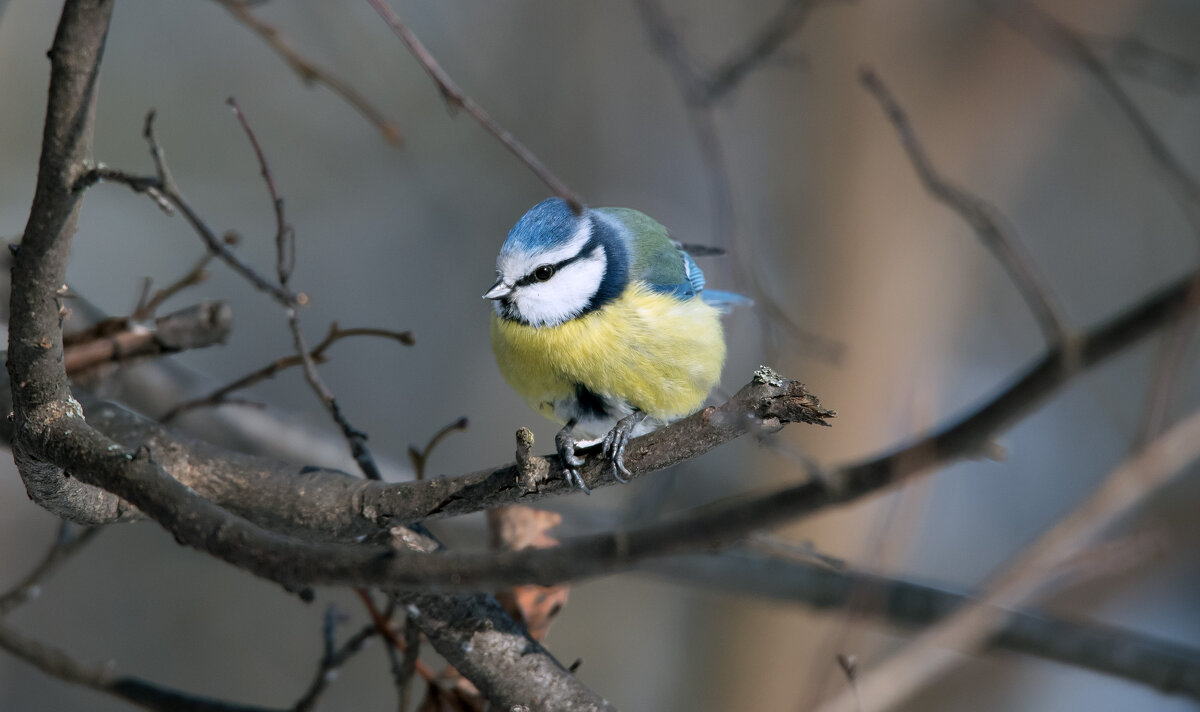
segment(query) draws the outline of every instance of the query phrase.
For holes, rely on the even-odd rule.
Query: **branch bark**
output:
[[[730,593],[798,603],[820,609],[842,609],[854,600],[879,602],[863,608],[862,613],[902,627],[921,628],[940,620],[978,599],[965,592],[880,576],[854,570],[842,570],[750,552],[728,551],[717,556],[691,555],[646,562],[638,569],[688,585],[705,586]],[[1179,694],[1200,700],[1200,650],[1126,629],[1048,615],[1032,610],[1009,611],[1004,625],[989,639],[989,648],[1008,650],[1127,679],[1169,694]]]

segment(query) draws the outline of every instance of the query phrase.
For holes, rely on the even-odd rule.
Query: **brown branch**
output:
[[[383,0],[367,0],[421,65],[437,86],[447,104],[464,111],[522,162],[557,196],[562,199],[578,214],[583,211],[583,203],[577,194],[560,179],[534,154],[508,131],[502,127],[478,104],[463,92],[445,71],[419,39],[400,19]]]
[[[983,0],[984,6],[993,11],[1045,51],[1068,60],[1089,75],[1108,96],[1155,164],[1160,169],[1196,232],[1200,236],[1200,183],[1177,158],[1139,107],[1122,87],[1113,74],[1084,38],[1034,5],[1023,0]]]
[[[200,284],[207,280],[209,275],[207,267],[214,257],[211,253],[206,253],[188,272],[175,281],[149,296],[143,296],[130,318],[136,321],[140,321],[152,317],[160,306],[173,296],[186,288]],[[148,292],[151,285],[150,279],[146,278],[144,291]],[[225,238],[225,243],[230,244],[228,233]]]
[[[280,372],[302,364],[302,359],[297,355],[289,355],[275,360],[265,366],[215,390],[204,396],[178,404],[159,418],[162,423],[169,423],[183,413],[197,408],[215,406],[228,403],[231,394],[273,377]],[[335,343],[345,338],[360,336],[370,336],[395,340],[405,345],[411,345],[415,342],[411,333],[364,327],[343,329],[334,321],[324,339],[308,353],[314,363],[323,363],[327,361],[326,351]]]
[[[873,69],[865,68],[860,71],[860,81],[878,102],[895,130],[922,184],[930,195],[954,211],[971,226],[979,238],[1002,265],[1021,294],[1051,347],[1067,343],[1071,334],[1063,307],[1036,263],[1022,245],[1020,240],[1003,226],[1003,219],[994,206],[944,178],[933,165],[917,136],[908,117],[890,91]]]
[[[970,413],[889,454],[835,470],[823,481],[813,481],[640,529],[569,541],[555,550],[483,556],[442,554],[412,561],[411,578],[392,578],[377,571],[369,580],[357,578],[352,563],[335,571],[330,567],[333,555],[318,568],[331,580],[350,578],[358,585],[477,585],[548,582],[627,567],[647,556],[727,541],[748,531],[771,526],[835,504],[851,501],[930,469],[980,452],[989,440],[1045,400],[1070,379],[1146,337],[1182,313],[1188,305],[1189,276],[1081,335],[1074,351],[1052,350],[1000,393]],[[342,475],[316,470],[296,476],[294,467],[257,459],[230,458],[222,450],[184,441],[113,406],[89,407],[88,422],[118,436],[129,448],[152,440],[165,449],[154,456],[198,493],[214,497],[219,504],[276,530],[324,538],[361,536],[382,525],[466,513],[506,503],[529,501],[567,491],[556,459],[531,458],[522,471],[515,465],[421,483],[354,483]],[[796,415],[814,417],[813,402],[797,384],[755,383],[720,408],[710,409],[631,442],[626,462],[637,477],[697,455],[771,419],[775,410],[809,409]],[[603,463],[593,461],[583,468],[584,480],[594,488],[614,481]],[[219,529],[220,515],[190,534],[203,549],[218,553],[199,534],[207,525]],[[138,489],[125,480],[113,490],[123,496]],[[169,518],[160,521],[175,534],[180,525]],[[300,503],[293,493],[301,486],[307,494]],[[87,450],[72,449],[73,457],[87,457]],[[174,511],[186,511],[191,506],[176,502]],[[138,497],[152,499],[160,495],[147,492]],[[158,475],[144,471],[152,484]]]
[[[822,4],[831,4],[831,0],[788,0],[767,20],[742,49],[732,53],[716,68],[708,73],[705,83],[704,99],[709,103],[718,101],[739,85],[752,71],[765,64],[780,50],[785,42],[803,27],[812,11]]]
[[[83,686],[124,700],[144,709],[161,712],[285,712],[277,709],[227,702],[175,690],[134,677],[113,675],[107,664],[91,667],[80,664],[60,649],[40,642],[4,625],[0,625],[0,648],[49,675],[66,682]]]
[[[49,675],[74,684],[79,684],[133,703],[146,709],[163,711],[188,710],[194,712],[267,712],[262,707],[239,705],[183,693],[135,678],[118,676],[113,672],[110,664],[90,668],[75,661],[63,651],[26,636],[0,623],[0,648]],[[39,564],[7,593],[0,597],[0,617],[34,597],[44,579],[91,541],[101,529],[91,528],[72,534],[70,525],[63,521],[53,543]]]
[[[75,533],[70,522],[65,521],[61,522],[55,539],[40,562],[22,579],[6,593],[0,596],[0,618],[19,606],[36,597],[40,590],[41,582],[74,554],[88,544],[100,530],[99,528],[86,528]]]
[[[730,246],[728,252],[737,283],[749,292],[768,329],[781,326],[817,356],[832,363],[840,360],[844,350],[843,345],[802,327],[793,320],[750,270],[740,240],[735,238],[737,231],[733,191],[723,150],[717,130],[714,104],[717,98],[730,90],[773,52],[752,43],[744,52],[754,54],[756,60],[748,63],[731,58],[739,68],[719,79],[723,87],[714,94],[715,79],[699,69],[692,59],[659,0],[637,0],[636,4],[655,50],[667,66],[684,100],[690,126],[709,179],[712,233],[715,240]],[[788,0],[779,14],[788,18],[788,33],[797,31],[816,2],[811,0]],[[760,38],[771,33],[769,24],[760,34]]]
[[[99,334],[89,331],[64,341],[64,367],[71,376],[77,377],[92,369],[106,364],[123,363],[224,343],[232,327],[232,310],[225,301],[201,303],[158,318],[149,326],[136,324],[129,319],[122,319],[122,328],[111,333]]]
[[[801,604],[820,610],[841,610],[856,600],[876,601],[879,605],[866,607],[861,612],[887,623],[909,629],[923,629],[977,599],[970,593],[847,569],[733,549],[717,555],[690,555],[643,562],[637,569],[686,585],[707,587],[726,593]],[[1015,610],[988,643],[991,648],[1012,651],[1115,676],[1157,689],[1161,692],[1200,699],[1200,650],[1131,630],[1107,626],[1088,621],[1061,618],[1030,610]]]
[[[398,126],[355,88],[328,70],[303,56],[288,37],[277,28],[261,19],[251,11],[250,4],[244,0],[216,0],[223,6],[241,23],[256,34],[289,65],[305,84],[319,83],[324,85],[344,100],[377,128],[385,141],[396,147],[402,146],[404,141]]]
[[[954,667],[963,655],[947,655],[947,650],[968,654],[988,641],[1007,623],[1008,611],[1038,594],[1058,567],[1077,556],[1108,527],[1172,483],[1188,467],[1200,460],[1200,411],[1196,412],[1117,467],[1091,495],[1017,556],[1015,561],[990,581],[983,595],[926,630],[863,677],[862,683],[870,698],[883,708],[893,708]],[[844,695],[821,707],[822,712],[850,709],[850,700]]]
[[[307,299],[301,294],[295,294],[274,284],[237,256],[226,242],[215,233],[183,197],[172,180],[153,130],[155,113],[152,109],[146,116],[143,134],[149,144],[156,168],[157,176],[140,176],[105,167],[91,168],[72,181],[70,190],[79,197],[89,187],[101,181],[120,183],[139,193],[145,193],[161,205],[165,205],[181,213],[204,243],[210,253],[225,263],[259,290],[270,295],[283,306],[288,307],[303,304]]]
[[[346,417],[332,392],[320,377],[303,332],[295,302],[283,304],[296,353],[306,381],[341,431],[348,444],[352,456],[366,478],[372,480],[382,480],[382,475],[366,443],[368,435],[352,425]],[[289,281],[294,267],[295,253],[294,243],[295,235],[293,227],[286,220],[283,200],[278,193],[264,153],[252,128],[237,103],[231,97],[228,101],[252,146],[265,184],[271,199],[276,220],[276,268],[279,290],[290,294]]]
[[[414,446],[410,445],[408,449],[408,455],[413,466],[416,480],[423,480],[425,476],[425,469],[429,458],[438,444],[453,432],[464,431],[468,428],[468,419],[464,416],[444,426],[436,433],[431,438],[423,449],[419,449]]]

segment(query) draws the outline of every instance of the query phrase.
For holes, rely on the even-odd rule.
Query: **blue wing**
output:
[[[699,295],[708,303],[719,308],[752,303],[749,299],[733,293],[705,290],[706,282],[703,272],[691,256],[679,244],[671,240],[665,227],[641,212],[625,208],[598,208],[596,212],[619,223],[628,243],[631,260],[630,278],[640,281],[657,292],[685,299]]]

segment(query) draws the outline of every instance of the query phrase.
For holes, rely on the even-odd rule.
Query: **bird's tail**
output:
[[[754,303],[752,299],[735,293],[717,290],[710,290],[706,289],[699,294],[704,302],[723,311],[727,311],[736,307],[752,307]]]

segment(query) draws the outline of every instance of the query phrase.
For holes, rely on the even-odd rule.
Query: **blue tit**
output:
[[[725,356],[725,343],[719,318],[724,306],[749,300],[734,294],[705,290],[705,279],[699,267],[658,222],[638,211],[622,208],[584,209],[577,215],[562,199],[550,198],[532,207],[509,232],[497,259],[497,281],[483,297],[494,301],[490,331],[492,347],[501,373],[518,394],[545,417],[564,425],[555,441],[568,481],[588,492],[577,469],[584,461],[575,451],[603,444],[603,452],[621,483],[630,475],[622,460],[628,440],[697,411],[719,379]],[[574,440],[576,431],[590,440]]]

